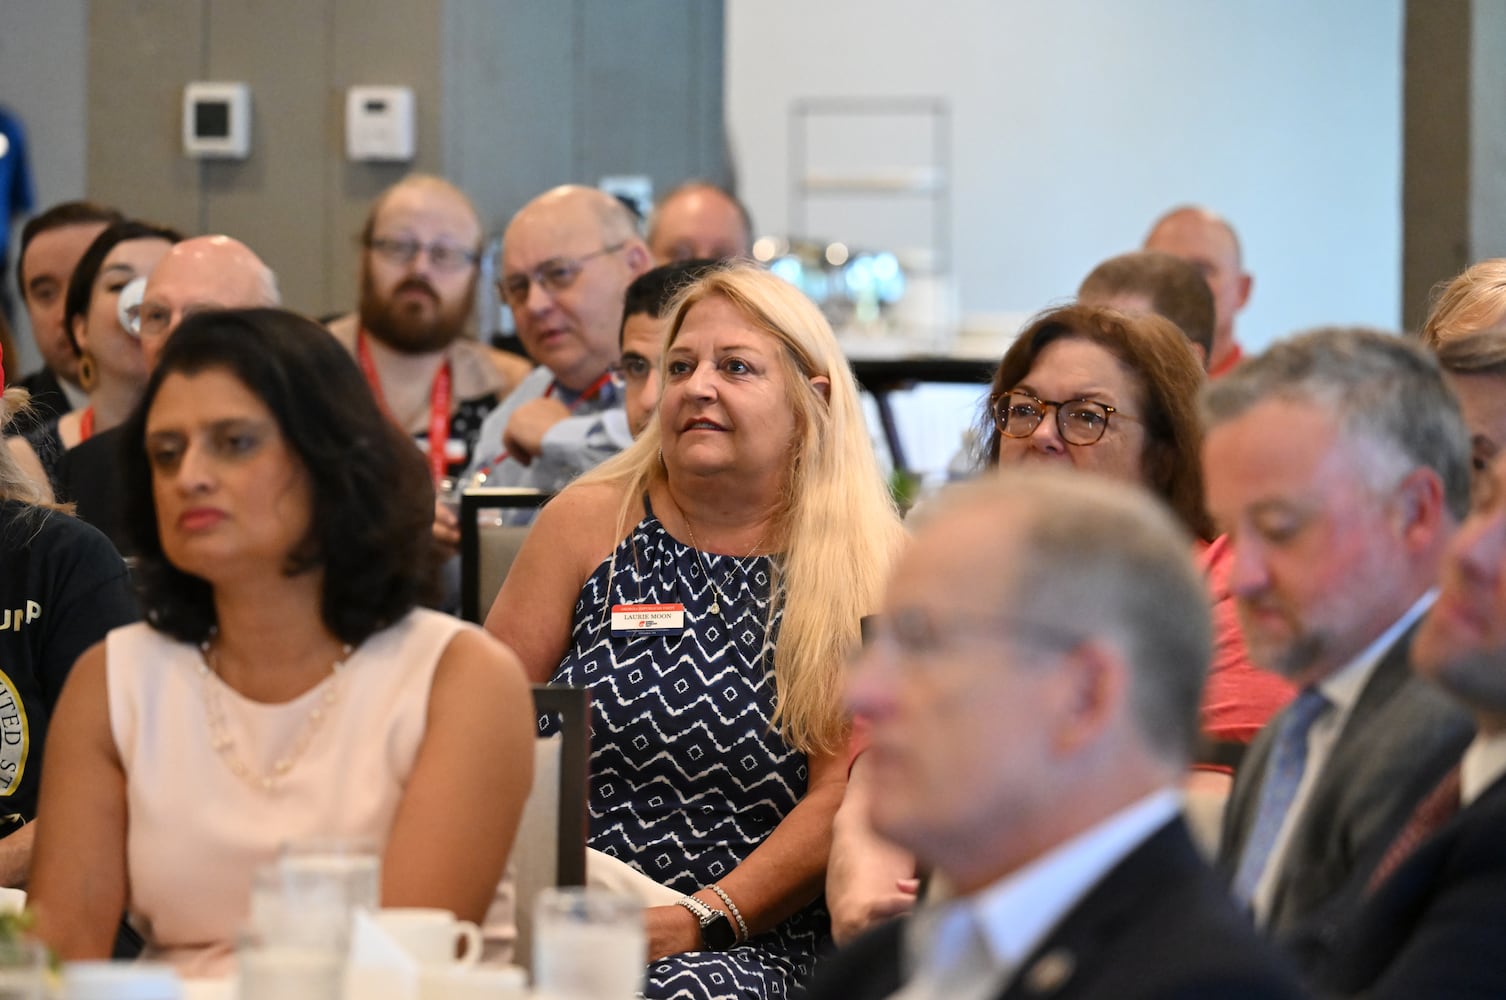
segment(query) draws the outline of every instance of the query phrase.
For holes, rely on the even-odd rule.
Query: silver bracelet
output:
[[[736,923],[740,936],[740,942],[745,942],[749,940],[750,936],[748,928],[738,908],[727,893],[717,884],[713,883],[707,887],[716,894],[727,906]]]
[[[692,896],[684,895],[673,902],[691,912],[696,917],[698,922],[703,922],[712,916],[713,910],[705,902]]]

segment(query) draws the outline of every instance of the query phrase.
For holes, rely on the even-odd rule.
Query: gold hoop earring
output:
[[[97,383],[97,371],[92,357],[87,351],[80,355],[78,367],[78,378],[80,386],[87,392],[91,392]]]

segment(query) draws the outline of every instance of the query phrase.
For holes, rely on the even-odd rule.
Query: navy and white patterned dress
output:
[[[571,646],[551,681],[590,686],[592,693],[590,845],[637,868],[655,881],[687,894],[721,879],[757,847],[804,796],[808,778],[806,758],[769,729],[774,700],[771,641],[764,640],[771,579],[769,558],[702,554],[669,536],[644,499],[647,514],[628,536],[583,585],[576,605]],[[783,998],[810,975],[817,946],[829,934],[828,916],[819,901],[768,933],[727,952],[692,952],[668,957],[649,965],[645,995],[650,998]],[[684,604],[685,631],[673,636],[611,636],[610,609],[613,604]],[[709,571],[721,595],[719,615],[710,611],[716,595],[705,577]]]

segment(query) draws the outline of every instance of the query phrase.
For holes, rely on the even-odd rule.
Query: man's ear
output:
[[[829,377],[822,375],[809,376],[809,381],[811,385],[815,390],[826,402],[830,402],[831,383]]]
[[[1399,533],[1409,548],[1420,551],[1432,546],[1448,519],[1447,508],[1442,481],[1435,470],[1420,466],[1404,477],[1393,492]]]
[[[1123,703],[1128,696],[1129,666],[1117,650],[1102,642],[1089,640],[1063,655],[1062,678],[1067,687],[1064,709],[1056,723],[1055,742],[1057,751],[1070,755],[1096,742],[1104,730],[1114,725],[1123,711]]]
[[[646,245],[640,241],[635,240],[628,245],[624,252],[624,257],[632,274],[636,277],[651,269],[655,265],[652,256]]]

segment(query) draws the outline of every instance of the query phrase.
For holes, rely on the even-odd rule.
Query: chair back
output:
[[[554,493],[530,489],[498,488],[470,488],[461,493],[459,517],[460,523],[461,619],[479,624],[483,622],[531,526],[531,516],[519,521],[506,515],[511,511],[535,511],[553,497]]]
[[[537,714],[558,716],[559,732],[536,739],[534,781],[523,810],[509,865],[513,878],[516,932],[513,962],[531,968],[533,908],[538,892],[547,887],[584,885],[586,881],[586,845],[588,830],[587,788],[589,765],[589,691],[587,687],[535,685],[533,691]]]

